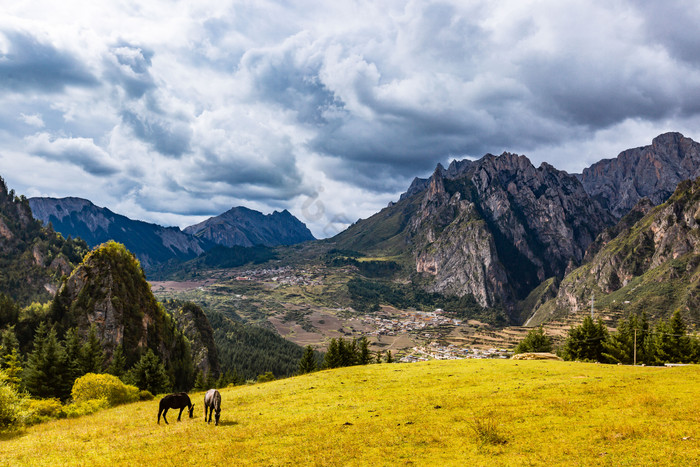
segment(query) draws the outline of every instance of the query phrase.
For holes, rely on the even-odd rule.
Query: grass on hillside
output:
[[[545,361],[458,360],[405,364],[388,364],[338,369],[268,383],[223,389],[221,424],[217,427],[203,423],[202,393],[192,394],[197,418],[176,422],[176,413],[169,412],[170,425],[156,425],[158,400],[122,406],[78,419],[59,420],[29,428],[23,434],[0,441],[0,464],[8,465],[388,465],[694,465],[700,455],[700,366],[668,368],[636,367]]]

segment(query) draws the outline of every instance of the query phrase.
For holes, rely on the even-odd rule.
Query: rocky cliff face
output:
[[[700,177],[700,144],[678,133],[667,133],[654,138],[651,145],[627,150],[622,152],[614,159],[603,160],[584,170],[580,178],[588,193],[619,218],[631,210],[641,198],[648,197],[654,205],[662,204],[673,192],[680,181]]]
[[[409,235],[415,249],[417,272],[434,275],[432,290],[460,295],[471,293],[482,306],[492,306],[499,303],[511,308],[547,277],[562,277],[570,263],[578,264],[583,259],[586,249],[600,232],[613,223],[613,218],[586,194],[581,184],[576,178],[545,164],[536,169],[526,157],[505,153],[500,156],[487,155],[479,161],[467,161],[463,164],[454,163],[446,170],[439,166],[430,178],[426,188],[419,196],[423,197],[421,205],[409,223]]]
[[[285,245],[291,245],[315,239],[305,225],[286,210],[266,215],[244,207],[235,207],[225,213],[184,229],[184,232],[213,243],[229,247],[238,246],[250,247],[256,245],[272,246]]]
[[[114,213],[108,209],[99,207],[84,199],[70,197],[61,199],[51,198],[29,198],[33,216],[46,224],[50,222],[55,230],[66,236],[82,238],[92,247],[111,240],[124,244],[139,260],[145,269],[174,259],[187,260],[202,254],[209,245],[201,240],[186,234],[175,227],[165,227],[136,220]]]
[[[190,341],[195,369],[205,375],[219,375],[221,370],[218,353],[214,339],[214,332],[211,325],[204,312],[200,307],[193,303],[189,302],[184,303],[175,301],[166,302],[166,308],[171,311],[173,317],[177,323],[179,328]]]
[[[693,182],[686,181],[679,184],[673,196],[665,203],[654,208],[632,225],[621,228],[619,234],[608,242],[583,266],[572,272],[562,281],[556,298],[547,303],[535,313],[535,321],[541,321],[544,315],[560,312],[574,312],[586,309],[590,306],[590,296],[594,294],[601,310],[615,311],[644,312],[653,317],[666,316],[680,308],[693,321],[700,322],[700,233],[700,177]]]

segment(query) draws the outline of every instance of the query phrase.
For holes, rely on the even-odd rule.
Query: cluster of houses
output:
[[[281,284],[288,285],[298,285],[309,286],[322,285],[322,281],[312,279],[313,274],[305,269],[298,270],[288,266],[276,268],[265,268],[249,270],[244,271],[234,278],[238,281],[250,281],[254,280],[263,281],[270,281]]]
[[[399,317],[377,316],[368,315],[363,318],[363,323],[376,329],[370,333],[370,335],[383,336],[381,335],[391,336],[429,329],[441,326],[450,325],[457,326],[461,324],[461,320],[450,318],[441,314],[442,310],[437,310],[434,312],[404,312]]]
[[[510,358],[511,354],[508,350],[500,349],[486,349],[466,348],[458,347],[454,345],[442,345],[436,342],[432,342],[426,346],[413,347],[409,353],[398,360],[409,363],[421,361],[434,360],[465,359],[477,359]]]

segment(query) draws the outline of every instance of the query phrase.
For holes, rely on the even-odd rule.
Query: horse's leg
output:
[[[181,421],[181,415],[184,409],[184,407],[180,408],[180,410],[177,421]]]
[[[163,419],[167,425],[168,424],[169,424],[167,420],[166,416],[168,409],[169,408],[165,408],[162,415],[163,415]]]

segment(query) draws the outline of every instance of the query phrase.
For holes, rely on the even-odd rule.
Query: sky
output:
[[[656,135],[675,130],[698,141],[700,133],[700,3],[693,1],[638,2],[632,1],[329,1],[115,0],[111,2],[34,0],[0,3],[0,176],[19,194],[31,196],[80,197],[129,217],[165,225],[187,226],[241,205],[267,213],[288,208],[320,238],[335,235],[357,219],[371,216],[405,191],[415,176],[427,177],[439,163],[508,151],[525,155],[537,166],[544,161],[572,174],[628,148],[648,145]]]

